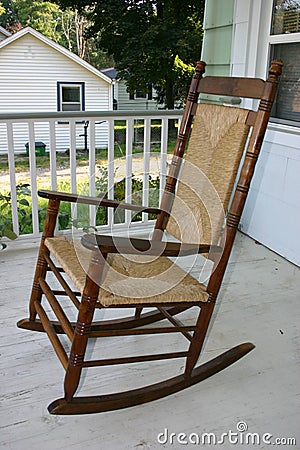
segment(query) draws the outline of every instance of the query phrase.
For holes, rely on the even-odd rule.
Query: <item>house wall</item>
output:
[[[234,0],[211,0],[206,3],[204,22],[204,38],[201,59],[207,63],[206,72],[207,74],[220,76],[229,75],[230,71],[230,62],[232,38],[233,22]]]
[[[30,34],[26,34],[8,45],[0,49],[0,96],[1,100],[0,113],[27,112],[44,112],[57,111],[57,82],[85,82],[85,111],[110,110],[110,85],[72,60]],[[16,126],[15,145],[16,151],[24,151],[24,145],[28,140],[28,132],[26,127]],[[58,125],[57,150],[66,150],[69,146],[69,139],[66,125]],[[47,145],[49,141],[49,134],[48,127],[40,123],[36,128],[37,140],[41,140]],[[101,132],[97,133],[96,140],[96,146],[105,146],[107,142],[107,132],[103,132],[106,126],[102,126]],[[5,130],[3,125],[0,129],[1,146],[0,151],[5,150]],[[84,133],[81,125],[78,130],[78,146],[83,148],[83,137],[79,138],[79,134]]]
[[[296,264],[300,265],[300,243],[299,234],[300,212],[300,127],[283,125],[272,120],[269,124],[241,221],[241,229],[250,236]],[[232,43],[228,38],[226,42],[228,52],[230,47],[230,75],[266,78],[269,63],[270,35],[271,20],[273,0],[235,0],[232,18]],[[206,7],[213,18],[214,10],[219,22],[223,23],[219,17],[220,12],[213,8],[219,0],[207,0]],[[215,33],[215,48],[223,43],[221,34]],[[221,0],[224,8],[232,8],[232,0]],[[214,56],[210,64],[214,66]],[[248,106],[246,101],[243,106]]]
[[[130,99],[125,82],[123,81],[119,81],[116,83],[117,87],[116,96],[118,103],[118,110],[138,110],[136,111],[145,110],[158,110],[158,105],[154,99],[150,100],[146,98],[140,98]],[[155,92],[153,92],[153,99],[155,96]]]

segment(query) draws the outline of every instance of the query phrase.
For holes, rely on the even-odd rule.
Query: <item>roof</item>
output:
[[[11,33],[7,30],[1,26],[0,27],[0,33],[8,37],[11,36]]]
[[[111,78],[100,71],[85,61],[75,54],[71,52],[62,46],[56,43],[42,34],[30,27],[26,27],[13,34],[9,34],[9,37],[0,42],[0,50],[5,47],[16,41],[26,35],[31,35],[47,45],[51,47],[68,58],[72,60],[103,80],[110,84],[112,83]]]
[[[100,69],[100,71],[113,80],[116,80],[117,78],[117,74],[118,74],[117,70],[113,67],[108,68]]]

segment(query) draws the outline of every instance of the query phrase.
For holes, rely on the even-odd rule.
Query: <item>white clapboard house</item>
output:
[[[114,109],[119,110],[133,110],[137,111],[142,110],[153,110],[162,109],[165,107],[162,105],[158,105],[156,98],[156,92],[152,84],[149,85],[147,92],[137,90],[133,93],[128,93],[126,82],[118,77],[118,73],[115,68],[111,67],[112,68],[106,68],[101,70],[101,72],[111,78],[113,85]]]
[[[105,111],[113,109],[112,80],[107,76],[74,54],[30,27],[26,27],[14,34],[11,34],[1,27],[0,32],[0,114],[11,113],[38,113],[66,111]],[[61,151],[69,150],[70,142],[69,123],[58,120],[56,124],[56,150]],[[29,139],[28,132],[28,125],[20,123],[14,125],[13,135],[15,152],[24,152]],[[35,131],[36,141],[42,141],[48,149],[49,140],[49,122],[35,124]],[[107,147],[107,123],[103,122],[96,125],[96,147]],[[76,125],[76,145],[77,149],[84,148],[84,123],[79,119]],[[0,124],[0,153],[5,153],[7,149],[7,133],[4,124]]]

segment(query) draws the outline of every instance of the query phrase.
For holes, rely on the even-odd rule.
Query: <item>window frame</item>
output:
[[[275,0],[272,1],[271,20],[268,42],[269,44],[269,61],[272,55],[274,46],[282,44],[300,43],[300,32],[291,33],[277,34],[271,34],[272,32],[273,19],[275,8]],[[299,128],[300,126],[300,122],[293,120],[287,119],[283,119],[270,116],[270,122],[274,124],[280,124],[294,127]]]
[[[79,102],[80,107],[79,112],[84,111],[85,111],[85,82],[66,82],[58,81],[57,84],[57,112],[61,112],[59,111],[70,112],[75,110],[64,110],[63,108],[62,93],[62,88],[65,87],[79,87],[80,91],[80,104]]]

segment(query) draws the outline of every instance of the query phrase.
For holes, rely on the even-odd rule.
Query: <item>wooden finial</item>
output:
[[[204,74],[205,72],[206,63],[203,61],[198,61],[195,69],[196,73],[196,77],[198,75],[202,76],[203,72]]]
[[[283,61],[279,60],[272,60],[270,69],[269,70],[269,75],[272,76],[272,75],[276,77],[276,78],[280,76],[282,72],[282,68],[284,64]]]

